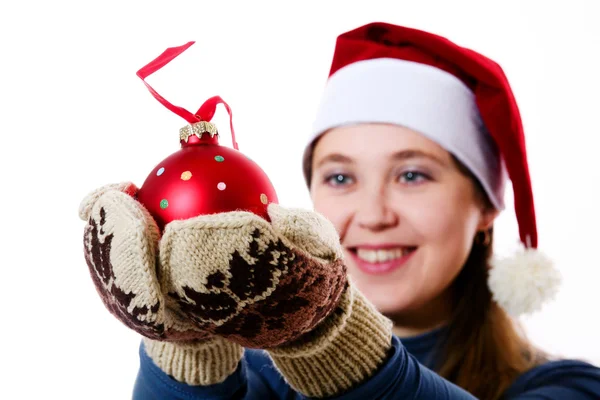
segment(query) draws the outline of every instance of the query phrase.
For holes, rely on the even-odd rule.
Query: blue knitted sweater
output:
[[[269,399],[294,400],[306,398],[288,386],[264,351],[247,350],[236,371],[221,384],[201,387],[190,386],[178,382],[161,371],[146,354],[142,344],[140,350],[140,367],[133,394],[134,400],[164,400],[177,399],[234,400],[265,400]],[[442,378],[430,369],[435,356],[432,351],[444,330],[438,330],[417,337],[399,340],[396,336],[392,338],[393,344],[389,358],[373,377],[351,391],[335,398],[344,400],[407,399],[423,399],[452,400],[475,399],[472,395]],[[585,362],[573,360],[561,360],[548,362],[521,375],[506,392],[505,398],[512,400],[600,400],[600,369]]]

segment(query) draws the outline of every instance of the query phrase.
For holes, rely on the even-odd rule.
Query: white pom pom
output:
[[[493,260],[488,279],[488,284],[494,300],[506,311],[514,317],[525,314],[530,314],[540,310],[543,304],[555,297],[561,284],[562,278],[558,270],[554,268],[552,261],[536,249],[522,249],[512,257]]]

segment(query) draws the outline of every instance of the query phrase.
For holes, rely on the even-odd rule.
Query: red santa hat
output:
[[[544,302],[555,296],[560,283],[560,276],[548,259],[537,250],[538,241],[534,203],[521,116],[507,78],[499,65],[485,56],[459,46],[445,38],[418,30],[382,23],[371,23],[340,35],[337,40],[329,77],[322,98],[304,156],[305,179],[310,180],[310,168],[313,144],[318,137],[330,129],[341,126],[362,123],[388,123],[404,126],[422,134],[440,145],[461,161],[479,181],[494,206],[499,210],[504,209],[504,188],[508,178],[513,186],[515,211],[523,247],[515,256],[501,260],[495,259],[488,281],[494,300],[514,316],[539,310]]]

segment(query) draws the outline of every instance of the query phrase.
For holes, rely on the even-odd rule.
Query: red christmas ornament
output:
[[[154,97],[167,108],[185,119],[190,124],[180,129],[179,137],[181,148],[156,165],[139,190],[137,198],[148,210],[155,219],[160,229],[173,220],[180,220],[202,215],[240,210],[252,212],[268,220],[267,207],[269,203],[277,203],[278,199],[272,184],[265,172],[254,162],[239,151],[235,138],[230,107],[218,96],[208,99],[195,114],[171,104],[161,96],[145,81],[146,77],[160,69],[192,45],[193,41],[185,45],[168,49],[147,65],[140,69],[137,73]],[[218,141],[219,136],[216,126],[210,122],[218,104],[223,104],[229,113],[233,149],[220,145]]]

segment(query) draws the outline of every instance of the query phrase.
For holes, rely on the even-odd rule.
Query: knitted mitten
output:
[[[263,348],[275,347],[292,341],[310,331],[334,311],[346,286],[346,273],[338,238],[334,228],[326,219],[310,211],[288,210],[276,205],[269,206],[270,223],[252,213],[234,212],[203,216],[168,223],[161,239],[156,224],[144,207],[133,198],[137,189],[131,184],[105,186],[92,193],[81,203],[80,216],[86,223],[84,253],[95,285],[106,307],[123,323],[149,339],[174,343],[159,345],[146,339],[146,350],[157,365],[175,377],[191,384],[208,384],[223,380],[230,373],[241,356],[240,346]],[[206,368],[194,364],[209,360],[219,359],[228,365],[222,368],[211,364],[212,369],[224,372],[207,378]],[[210,338],[214,335],[229,338],[230,342]],[[209,356],[220,352],[228,355],[222,358]]]
[[[168,309],[157,274],[160,273],[155,262],[158,256],[159,231],[153,219],[143,206],[133,198],[139,189],[130,183],[106,185],[88,195],[81,203],[79,213],[81,219],[87,221],[84,233],[84,255],[97,291],[108,310],[127,326],[146,337],[154,339],[190,340],[201,339],[208,337],[206,332],[196,329],[183,318]]]

